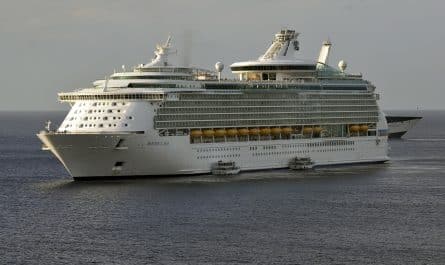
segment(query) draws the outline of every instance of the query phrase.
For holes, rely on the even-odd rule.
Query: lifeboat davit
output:
[[[249,134],[249,130],[244,128],[240,129],[238,129],[238,131],[239,135],[244,136],[250,135]]]
[[[236,129],[228,129],[227,131],[227,135],[232,137],[238,135],[238,130]]]
[[[197,137],[201,137],[203,134],[204,133],[200,130],[191,130],[191,136],[197,138]]]
[[[207,137],[213,137],[215,135],[215,131],[211,129],[207,129],[203,131],[204,136]]]
[[[272,128],[271,131],[272,135],[280,135],[282,133],[282,129],[280,128]]]
[[[286,135],[287,135],[291,134],[293,130],[292,129],[291,127],[285,127],[281,129],[282,133]]]
[[[215,136],[218,137],[224,137],[226,134],[226,130],[224,129],[216,129],[215,132]]]
[[[260,130],[256,128],[253,128],[249,129],[249,134],[252,135],[258,135],[260,132]]]
[[[303,134],[307,134],[305,135],[310,134],[314,131],[313,130],[312,127],[305,127],[303,130]]]
[[[369,129],[367,125],[361,125],[360,128],[360,132],[366,133],[368,130]]]
[[[353,125],[349,127],[349,131],[353,133],[355,133],[359,132],[360,128],[360,126],[358,125]]]
[[[270,135],[271,131],[271,129],[269,128],[261,128],[260,130],[260,134],[264,136]]]

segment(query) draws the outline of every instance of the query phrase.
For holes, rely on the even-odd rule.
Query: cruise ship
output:
[[[71,109],[59,127],[53,130],[49,125],[37,135],[43,144],[43,149],[51,151],[64,166],[74,179],[111,177],[183,175],[211,173],[215,164],[231,163],[242,171],[288,168],[291,161],[311,161],[311,167],[344,164],[384,162],[388,160],[388,129],[385,117],[378,104],[379,96],[374,85],[359,74],[346,73],[346,62],[340,61],[338,69],[327,64],[332,44],[326,40],[322,45],[318,60],[303,60],[298,58],[299,44],[297,31],[285,29],[276,33],[270,46],[258,59],[234,63],[229,67],[235,76],[234,80],[220,79],[224,64],[217,62],[216,71],[171,65],[169,58],[173,53],[170,36],[165,43],[157,45],[154,58],[151,62],[134,67],[131,71],[116,72],[105,79],[95,81],[91,87],[58,94],[59,100],[70,105]]]
[[[392,116],[386,115],[386,119],[388,124],[388,136],[390,139],[393,138],[401,138],[411,129],[423,118],[419,116]]]

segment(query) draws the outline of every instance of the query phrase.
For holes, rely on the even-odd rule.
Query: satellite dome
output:
[[[218,62],[215,64],[215,68],[217,72],[222,72],[223,68],[224,70],[224,64],[222,62]]]
[[[346,61],[342,60],[340,62],[339,60],[338,66],[341,71],[344,72],[345,68],[346,70],[347,65]]]

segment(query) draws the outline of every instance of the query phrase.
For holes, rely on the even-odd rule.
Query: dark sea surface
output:
[[[61,165],[51,154],[40,150],[40,143],[34,134],[42,128],[45,120],[61,121],[65,113],[0,113],[0,264],[445,264],[445,112],[424,111],[419,114],[425,117],[401,140],[390,141],[391,162],[379,165],[333,167],[301,172],[283,170],[247,173],[232,177],[197,176],[106,181],[74,182]]]

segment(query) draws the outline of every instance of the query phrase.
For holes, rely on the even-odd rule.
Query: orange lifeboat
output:
[[[215,132],[215,136],[218,137],[224,137],[226,134],[226,130],[221,128],[222,129],[216,129]]]
[[[308,135],[306,134],[311,134],[313,131],[312,127],[305,127],[303,130],[303,134]]]
[[[211,129],[207,129],[203,131],[204,136],[209,137],[213,137],[215,135],[215,131]]]
[[[349,131],[353,133],[355,133],[359,132],[360,128],[360,126],[358,125],[352,125],[349,127]]]
[[[282,133],[282,129],[280,128],[272,128],[271,131],[272,135],[280,135]]]
[[[260,130],[260,134],[264,136],[269,135],[270,135],[271,131],[271,129],[269,128],[261,128]]]
[[[239,135],[244,136],[250,135],[249,134],[249,130],[244,128],[240,129],[238,129],[238,131]]]
[[[253,128],[249,129],[249,134],[252,135],[258,135],[260,132],[260,130],[256,128]]]
[[[291,127],[285,127],[281,129],[282,133],[286,135],[287,135],[291,134],[293,130],[292,129]]]
[[[314,134],[320,134],[322,132],[323,128],[318,126],[313,129]]]
[[[232,137],[238,135],[238,130],[236,129],[228,129],[227,131],[227,135]]]
[[[195,138],[200,137],[203,135],[202,131],[200,130],[191,130],[191,136]]]
[[[368,130],[369,129],[367,125],[361,125],[360,128],[360,132],[366,133]]]

